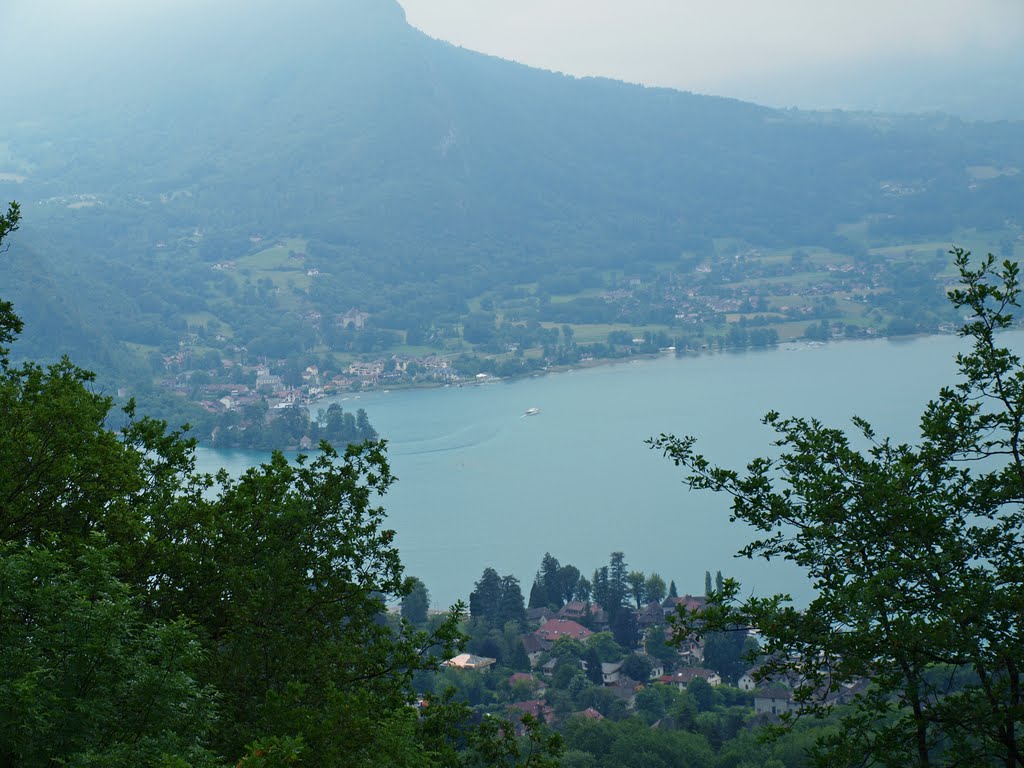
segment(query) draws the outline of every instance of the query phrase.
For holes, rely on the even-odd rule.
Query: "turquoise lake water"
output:
[[[789,591],[799,600],[808,597],[808,586],[795,567],[733,557],[752,532],[728,520],[729,501],[726,497],[688,492],[681,483],[682,473],[643,442],[661,432],[698,436],[700,450],[720,465],[737,467],[768,450],[771,434],[759,419],[773,408],[787,415],[817,417],[830,426],[849,427],[852,414],[868,419],[880,434],[913,441],[923,405],[956,376],[954,356],[966,343],[949,335],[898,341],[879,340],[811,346],[797,343],[768,350],[677,358],[668,356],[475,386],[368,393],[339,401],[346,410],[365,407],[374,426],[389,440],[390,463],[399,480],[383,500],[408,572],[426,582],[435,608],[466,597],[486,566],[520,578],[525,596],[546,550],[588,576],[616,550],[624,551],[628,567],[675,580],[680,593],[703,591],[705,570],[739,578],[748,592]],[[205,471],[223,466],[236,473],[266,457],[257,452],[200,450],[199,464]],[[541,408],[540,415],[523,417],[528,408]]]

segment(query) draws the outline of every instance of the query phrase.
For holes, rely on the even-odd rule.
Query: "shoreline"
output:
[[[892,343],[909,342],[928,338],[957,336],[956,332],[935,331],[931,332],[892,336],[881,335],[868,338],[840,338],[821,341],[801,338],[779,341],[769,345],[720,348],[670,352],[663,350],[610,358],[591,358],[570,364],[554,365],[528,372],[503,377],[487,375],[486,379],[478,381],[471,379],[454,383],[426,382],[397,382],[386,387],[374,386],[363,389],[353,394],[380,394],[392,391],[422,389],[477,387],[497,383],[509,383],[556,373],[561,373],[662,358],[670,355],[677,359],[701,357],[707,355],[733,354],[777,350],[790,346],[805,346],[810,348],[838,344],[888,341]],[[341,394],[334,394],[321,399],[338,398]],[[348,395],[346,399],[356,399]],[[1017,327],[1008,330],[1021,329]]]
[[[323,396],[305,404],[311,409],[319,403],[329,404],[335,403],[347,410],[358,407],[351,405],[365,395],[376,397],[390,393],[420,390],[452,389],[489,386],[495,384],[509,384],[554,374],[570,373],[576,370],[587,370],[661,359],[670,356],[675,359],[691,358],[727,354],[740,354],[753,352],[794,351],[801,348],[814,349],[837,344],[871,342],[910,343],[925,339],[951,337],[957,333],[937,332],[894,336],[879,336],[863,339],[832,339],[828,341],[797,339],[782,341],[769,345],[670,352],[666,350],[650,353],[641,353],[615,358],[591,358],[571,364],[555,365],[525,373],[505,377],[489,376],[482,380],[469,379],[458,382],[396,382],[387,386],[374,386]],[[276,451],[291,455],[315,453],[319,448],[278,447],[256,448],[221,448],[211,445],[208,440],[199,440],[199,447],[213,451],[247,452],[253,451],[269,455]],[[380,439],[388,440],[386,435]]]

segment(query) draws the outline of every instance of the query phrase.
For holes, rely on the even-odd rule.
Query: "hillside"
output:
[[[798,247],[809,249],[813,270],[851,265],[863,271],[862,293],[901,291],[884,273],[891,253],[925,255],[898,266],[943,311],[934,253],[969,232],[1013,250],[1024,197],[1024,124],[966,123],[949,117],[779,111],[725,99],[533,70],[431,40],[406,24],[400,6],[390,0],[304,0],[293,4],[227,2],[200,14],[186,4],[129,17],[78,46],[73,66],[57,66],[40,51],[7,63],[35,75],[11,87],[0,122],[0,197],[21,200],[26,213],[18,257],[0,263],[0,279],[29,322],[24,353],[36,356],[87,346],[86,362],[139,383],[160,370],[153,355],[174,352],[190,330],[275,358],[291,353],[351,356],[425,345],[444,352],[542,348],[546,343],[529,323],[635,327],[653,321],[672,339],[695,331],[671,327],[702,263],[728,283],[776,273]],[[896,320],[931,329],[940,317],[920,318],[921,301],[899,299],[879,307],[879,327]],[[347,338],[329,321],[354,308],[369,314],[375,338]],[[671,292],[622,298],[632,281],[673,283]],[[750,302],[751,315],[793,303]],[[501,325],[522,326],[518,342]]]

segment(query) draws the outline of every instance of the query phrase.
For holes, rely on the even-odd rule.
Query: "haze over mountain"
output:
[[[855,3],[794,0],[768,4],[754,0],[735,0],[729,3],[675,2],[660,0],[564,0],[555,4],[542,0],[401,0],[411,23],[435,38],[532,66],[580,76],[596,76],[742,99],[765,105],[784,107],[950,113],[967,120],[1023,119],[1024,110],[1024,6],[1014,0],[905,0],[899,3],[871,0]]]
[[[188,312],[218,312],[211,302],[228,289],[210,267],[251,250],[250,237],[302,237],[324,278],[307,289],[299,312],[331,312],[359,305],[386,318],[387,328],[429,327],[440,315],[464,315],[469,300],[497,287],[529,284],[563,274],[598,287],[600,269],[641,272],[714,251],[714,238],[730,238],[761,246],[818,245],[854,249],[843,228],[860,227],[868,238],[933,236],[948,240],[958,227],[991,228],[1020,217],[1024,190],[1024,131],[1020,123],[970,124],[946,116],[906,117],[774,110],[732,100],[538,71],[441,43],[411,28],[394,0],[305,0],[289,3],[231,1],[212,8],[191,3],[130,9],[110,27],[83,31],[57,27],[49,41],[70,55],[56,58],[25,29],[22,44],[4,52],[5,71],[32,73],[10,85],[0,123],[0,196],[23,201],[26,215],[19,245],[37,256],[0,263],[5,287],[50,350],[127,340],[150,347],[168,343]],[[261,324],[254,306],[249,330],[233,329],[237,342],[248,343]]]

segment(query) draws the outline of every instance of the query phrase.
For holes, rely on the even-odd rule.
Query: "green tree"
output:
[[[518,579],[511,575],[506,575],[501,580],[501,595],[497,620],[500,625],[504,625],[509,622],[514,622],[521,628],[526,626],[526,608]]]
[[[112,401],[88,390],[93,376],[64,359],[46,369],[31,363],[11,367],[8,353],[23,325],[9,302],[0,301],[0,500],[0,764],[49,767],[57,762],[112,766],[153,765],[172,758],[199,765],[214,763],[207,739],[214,723],[214,691],[198,678],[204,652],[186,617],[153,622],[146,616],[145,603],[126,577],[147,519],[146,503],[163,495],[182,465],[185,449],[175,435],[161,440],[151,422],[131,422],[120,437],[104,428]],[[4,237],[17,229],[20,213],[15,203],[0,218],[0,251]]]
[[[586,676],[590,682],[596,685],[603,685],[602,661],[597,649],[589,644],[581,660],[586,664]]]
[[[172,755],[192,765],[214,765],[213,755],[204,746],[214,724],[214,691],[196,680],[203,652],[187,621],[147,622],[126,584],[116,578],[116,551],[97,534],[83,543],[48,537],[38,545],[0,544],[0,764],[44,767],[62,761],[109,766],[157,765]]]
[[[972,270],[967,252],[954,250],[963,287],[950,294],[954,306],[972,317],[960,333],[972,341],[972,350],[957,357],[961,381],[943,389],[924,411],[919,442],[909,446],[878,438],[868,423],[856,417],[857,441],[817,421],[769,414],[764,421],[776,432],[777,456],[752,460],[744,473],[716,467],[694,450],[694,440],[663,435],[651,443],[688,472],[689,487],[731,494],[733,517],[754,527],[761,536],[741,550],[743,555],[789,560],[806,571],[816,593],[803,611],[783,595],[739,600],[736,581],[724,580],[720,604],[708,606],[699,618],[679,616],[679,635],[758,628],[767,660],[761,669],[764,676],[788,674],[797,679],[796,698],[804,712],[823,716],[844,683],[870,678],[872,685],[839,717],[837,730],[818,739],[818,763],[900,766],[1023,764],[1019,730],[1024,662],[1024,550],[1024,467],[1020,452],[1024,414],[1024,369],[1018,356],[997,344],[996,333],[1010,326],[1019,296],[1018,265],[988,257]]]
[[[696,676],[687,686],[686,692],[692,699],[700,712],[707,712],[713,709],[715,704],[715,692],[712,686],[705,679]]]
[[[680,658],[676,648],[670,645],[666,640],[666,633],[663,625],[649,627],[645,632],[645,647],[647,654],[661,661],[666,667],[666,671],[671,671],[672,667]]]
[[[630,571],[626,578],[629,593],[635,603],[637,609],[641,608],[644,604],[646,600],[646,586],[647,580],[644,574],[639,571]]]
[[[430,638],[404,624],[397,635],[380,619],[388,596],[407,597],[416,583],[404,577],[392,531],[383,527],[384,510],[371,504],[393,481],[380,442],[348,446],[342,455],[326,445],[315,461],[301,457],[293,465],[280,454],[236,480],[220,475],[216,496],[210,497],[197,488],[150,511],[152,534],[158,543],[147,571],[161,573],[165,582],[150,601],[153,617],[188,616],[210,643],[202,674],[218,691],[223,718],[212,742],[220,754],[239,754],[257,737],[302,735],[310,753],[325,761],[374,755],[381,726],[409,700],[412,674],[422,667],[433,667],[437,659],[420,651],[439,644],[438,656],[452,652],[460,637],[457,630],[458,611]]]
[[[595,570],[593,574],[591,591],[594,602],[600,605],[607,610],[611,597],[609,586],[609,575],[607,566],[603,566]]]
[[[592,592],[592,583],[584,577],[580,575],[573,594],[574,599],[589,604],[591,600]]]
[[[615,639],[619,644],[628,649],[633,649],[639,644],[641,636],[640,628],[635,615],[632,610],[625,608],[620,610],[611,623],[611,630]]]
[[[595,651],[603,662],[615,662],[623,659],[628,653],[627,649],[618,644],[612,634],[606,631],[593,634],[587,641],[587,648]]]
[[[725,682],[731,685],[735,685],[738,679],[750,666],[749,661],[745,660],[747,633],[741,630],[725,632],[709,632],[704,639],[704,666],[717,671]]]
[[[547,594],[538,572],[532,584],[528,603],[528,607],[532,609],[537,608],[542,608],[547,607]]]
[[[472,618],[482,618],[495,623],[500,613],[502,588],[501,587],[501,578],[493,568],[486,567],[480,580],[475,583],[475,589],[471,592],[469,602],[470,614]]]
[[[635,696],[635,708],[645,719],[649,724],[662,719],[679,698],[680,694],[675,686],[663,685],[651,685],[643,687]]]
[[[581,578],[580,570],[572,565],[565,565],[560,568],[558,572],[558,580],[560,589],[559,600],[560,605],[567,603],[573,600],[577,592]]]
[[[377,431],[372,427],[368,419],[365,409],[359,408],[356,413],[356,429],[358,436],[358,441],[370,441],[378,439]]]
[[[660,603],[666,597],[666,586],[662,577],[654,571],[648,578],[645,587],[645,602],[649,604],[653,602]]]
[[[650,677],[652,669],[651,662],[641,655],[635,654],[630,654],[626,659],[621,669],[622,673],[634,680],[641,682],[646,683]]]
[[[547,605],[554,608],[560,608],[563,604],[561,597],[561,581],[559,577],[559,572],[561,567],[559,561],[550,554],[546,552],[542,560],[540,572],[540,576],[544,589]]]
[[[609,622],[613,621],[627,604],[627,597],[629,593],[629,585],[627,579],[628,572],[623,552],[612,552],[609,567],[608,565],[607,588],[607,604],[601,603],[608,614]]]
[[[21,331],[23,327],[22,321],[14,311],[13,304],[0,298],[0,363],[6,364],[8,360],[9,345]],[[20,221],[20,208],[18,203],[10,202],[6,214],[0,214],[0,255],[8,249],[9,245],[3,245],[6,237],[18,229]]]
[[[420,579],[413,577],[411,589],[402,599],[401,606],[401,617],[417,626],[425,624],[427,620],[430,601],[428,589]]]

